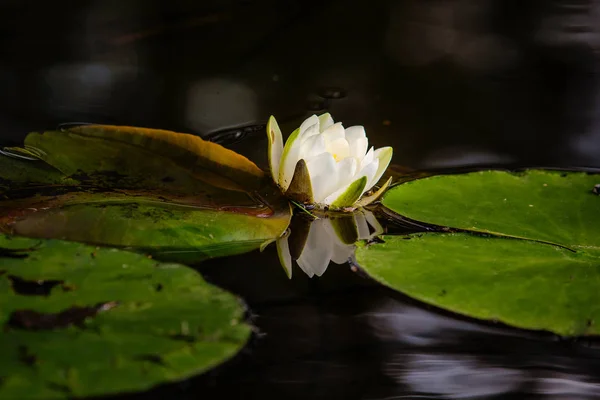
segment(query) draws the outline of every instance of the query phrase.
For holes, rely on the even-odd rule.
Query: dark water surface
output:
[[[328,111],[346,125],[364,124],[373,146],[393,145],[394,163],[416,168],[439,168],[475,165],[531,165],[553,167],[600,167],[600,2],[566,0],[528,1],[506,0],[288,1],[211,1],[107,0],[56,1],[4,0],[0,3],[0,144],[20,144],[27,131],[53,128],[61,122],[76,121],[142,126],[194,133],[243,153],[263,167],[266,163],[266,139],[261,125],[274,113],[287,133],[310,114]],[[242,296],[250,308],[249,318],[258,328],[251,342],[238,357],[207,375],[119,399],[275,398],[310,399],[422,399],[503,398],[588,399],[600,397],[600,348],[589,340],[562,340],[549,334],[537,334],[463,319],[424,306],[392,292],[351,271],[349,266],[332,264],[322,277],[310,279],[296,267],[292,281],[286,278],[272,245],[264,252],[210,261],[196,267],[208,280]]]

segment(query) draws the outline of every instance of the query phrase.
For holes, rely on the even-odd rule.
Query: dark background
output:
[[[548,0],[406,0],[388,1],[232,0],[174,1],[140,0],[55,1],[1,0],[0,9],[0,131],[4,142],[19,142],[27,131],[54,128],[59,122],[99,122],[170,129],[204,136],[232,128],[264,123],[270,114],[293,125],[308,115],[328,110],[347,125],[364,124],[373,144],[395,147],[394,163],[417,167],[435,167],[462,164],[526,164],[596,166],[600,145],[599,130],[598,63],[600,40],[600,6],[598,1]],[[263,143],[241,148],[255,159],[263,156]],[[255,136],[263,141],[262,130]]]
[[[327,111],[347,125],[363,124],[374,146],[393,145],[394,163],[421,169],[473,165],[599,167],[600,137],[600,1],[547,0],[372,0],[368,1],[254,0],[56,0],[52,1],[0,0],[0,144],[20,144],[27,132],[54,128],[62,122],[91,122],[151,127],[193,133],[222,143],[265,165],[267,145],[261,125],[274,113],[287,133],[306,116]],[[278,264],[272,248],[265,253],[212,261],[198,267],[209,280],[245,297],[259,333],[237,359],[207,375],[136,396],[132,398],[284,398],[397,399],[418,396],[429,398],[596,398],[600,392],[599,354],[593,343],[560,340],[550,335],[536,335],[454,318],[393,294],[335,264],[322,278],[309,280],[296,268],[294,280],[288,281]]]

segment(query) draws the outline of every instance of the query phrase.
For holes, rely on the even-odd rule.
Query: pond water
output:
[[[363,124],[374,146],[392,145],[396,151],[392,163],[418,169],[478,166],[600,167],[598,48],[600,41],[598,2],[553,1],[546,4],[511,1],[377,1],[354,5],[341,1],[312,2],[296,1],[167,2],[153,1],[108,2],[88,0],[76,4],[59,0],[27,7],[27,2],[7,1],[0,8],[0,145],[20,144],[28,131],[52,128],[61,122],[80,121],[152,127],[198,134],[244,154],[261,166],[266,167],[266,140],[262,126],[270,114],[278,116],[285,134],[310,114],[328,111],[347,125]],[[257,328],[250,342],[238,356],[210,373],[144,393],[112,396],[117,399],[271,398],[348,399],[448,399],[481,398],[600,399],[600,350],[594,340],[564,340],[550,334],[534,333],[462,318],[427,306],[386,289],[344,264],[331,263],[322,276],[309,278],[296,264],[289,280],[279,262],[274,244],[264,251],[212,260],[194,266],[207,280],[242,297],[249,307],[248,318]],[[393,227],[396,233],[407,231],[408,227]]]
[[[534,333],[491,323],[478,322],[429,307],[383,287],[346,264],[331,263],[321,277],[310,278],[295,264],[292,279],[288,279],[281,266],[273,245],[263,251],[204,262],[196,267],[208,281],[243,296],[249,308],[249,320],[257,327],[252,340],[238,356],[210,373],[178,384],[165,385],[149,393],[116,397],[123,398],[279,398],[400,399],[405,398],[454,399],[469,398],[551,398],[586,399],[600,397],[600,349],[594,339],[564,339],[548,333]],[[394,233],[415,232],[405,228],[391,227]]]

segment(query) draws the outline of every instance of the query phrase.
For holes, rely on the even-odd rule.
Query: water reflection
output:
[[[284,280],[287,290],[294,288],[302,293],[294,300],[259,302],[251,301],[252,321],[257,327],[258,334],[242,354],[228,364],[208,375],[192,379],[184,385],[171,385],[155,392],[157,398],[168,398],[321,399],[486,399],[492,398],[581,399],[600,399],[600,352],[581,343],[568,343],[500,327],[483,325],[442,316],[434,311],[423,309],[381,288],[352,289],[340,293],[321,285],[302,290],[295,280]],[[235,261],[239,267],[233,267],[233,262],[215,267],[225,268],[223,276],[249,269],[239,259]],[[338,279],[350,270],[338,268],[330,272]],[[265,275],[255,271],[258,279],[264,279]],[[391,319],[397,323],[385,325]],[[149,399],[147,393],[139,399]],[[323,280],[309,280],[315,284]]]
[[[359,240],[368,240],[383,233],[383,228],[371,211],[361,209],[351,213],[342,213],[320,214],[314,219],[308,219],[303,215],[297,215],[286,235],[277,240],[277,248],[280,261],[290,279],[292,275],[293,260],[295,261],[302,271],[311,278],[315,275],[321,277],[330,263],[341,264],[348,263],[353,256],[355,248],[354,243]]]

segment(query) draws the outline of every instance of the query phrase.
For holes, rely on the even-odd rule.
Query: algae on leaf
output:
[[[72,398],[144,390],[160,383],[179,380],[202,373],[230,358],[240,350],[250,336],[250,328],[243,322],[244,308],[236,297],[207,283],[192,269],[176,264],[162,264],[143,255],[112,249],[99,248],[71,242],[0,236],[0,319],[4,329],[0,333],[0,398]]]

